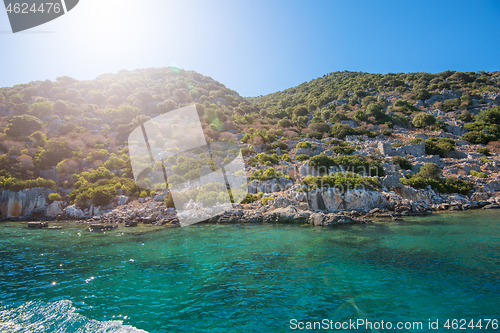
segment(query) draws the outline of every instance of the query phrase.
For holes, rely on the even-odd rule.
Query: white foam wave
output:
[[[34,301],[25,303],[16,307],[0,306],[0,332],[11,333],[24,333],[28,332],[33,333],[147,333],[146,331],[138,329],[129,325],[123,325],[123,321],[118,320],[104,321],[99,321],[90,319],[75,312],[76,310],[72,305],[71,301],[66,300],[56,302],[48,303]]]

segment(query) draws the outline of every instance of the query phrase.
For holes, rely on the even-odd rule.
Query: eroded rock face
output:
[[[286,190],[293,186],[293,183],[290,179],[281,178],[264,181],[254,180],[248,184],[248,193],[255,194],[260,192],[267,193],[277,192],[281,191]]]
[[[331,211],[346,210],[344,209],[353,210],[358,210],[367,212],[374,208],[386,208],[388,204],[386,197],[381,192],[366,190],[349,190],[342,194],[338,188],[331,188],[320,191],[309,192],[309,205],[311,209]]]
[[[363,221],[356,220],[346,215],[334,214],[312,213],[309,219],[309,222],[314,225],[325,226],[329,226],[342,224],[363,223]]]
[[[48,217],[57,217],[62,211],[62,203],[59,201],[55,201],[51,204],[50,204],[46,211],[45,215]]]
[[[66,208],[63,213],[64,217],[65,217],[69,219],[80,219],[84,218],[84,212],[80,209],[75,206],[77,205],[71,205]]]
[[[295,206],[289,206],[285,208],[279,208],[265,214],[264,213],[263,221],[266,222],[291,223],[306,223],[310,215],[310,211],[299,211]]]
[[[17,192],[7,191],[0,191],[0,210],[2,218],[20,218],[32,216],[38,214],[43,215],[48,206],[48,195],[51,193],[55,193],[55,191],[45,188],[38,187]]]
[[[500,181],[496,180],[490,182],[483,187],[483,191],[488,191],[495,192],[500,191]]]

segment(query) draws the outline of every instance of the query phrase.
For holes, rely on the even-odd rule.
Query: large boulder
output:
[[[314,225],[325,226],[329,226],[343,224],[362,223],[365,221],[359,221],[345,215],[336,214],[312,213],[309,218],[309,223]]]
[[[65,208],[63,215],[67,218],[74,219],[82,219],[84,216],[84,212],[75,205],[71,205]]]
[[[46,211],[45,215],[48,217],[55,217],[59,215],[62,211],[62,202],[60,201],[54,201],[53,203],[49,205]]]

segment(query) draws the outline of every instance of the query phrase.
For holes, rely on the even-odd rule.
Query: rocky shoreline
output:
[[[382,205],[368,210],[341,210],[333,211],[314,209],[318,195],[311,195],[302,203],[292,196],[296,193],[291,190],[269,195],[272,199],[268,205],[263,205],[259,202],[250,204],[233,204],[231,210],[226,207],[213,207],[225,211],[215,216],[206,219],[201,223],[275,223],[308,224],[319,226],[335,226],[349,224],[362,224],[369,223],[374,219],[385,219],[400,220],[405,216],[425,215],[438,212],[455,211],[461,211],[473,209],[491,209],[500,208],[500,192],[495,192],[486,200],[473,200],[477,195],[437,195],[431,189],[415,191],[413,195],[421,200],[404,199],[393,192],[376,192],[386,196],[387,202]],[[172,208],[166,208],[162,201],[157,201],[151,198],[128,201],[131,199],[118,198],[121,204],[113,207],[94,208],[82,210],[73,205],[63,207],[63,203],[59,202],[51,203],[45,211],[54,212],[54,205],[60,208],[57,216],[41,216],[36,218],[37,222],[30,222],[29,228],[41,229],[50,227],[46,221],[74,221],[89,224],[89,231],[107,231],[119,227],[134,227],[138,225],[151,225],[169,227],[180,227],[177,213],[186,213],[186,211],[177,212]],[[203,211],[204,207],[192,201],[184,206],[193,211]],[[28,221],[33,220],[32,216],[26,216],[19,218],[11,218],[2,220]]]

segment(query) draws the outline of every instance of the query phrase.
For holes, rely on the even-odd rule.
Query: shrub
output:
[[[269,204],[269,201],[273,201],[275,199],[268,197],[263,197],[261,202],[263,203],[261,204],[265,206]]]
[[[483,132],[475,131],[471,131],[462,135],[461,140],[466,140],[474,144],[487,144],[488,142],[496,140],[497,138],[495,135]]]
[[[304,161],[309,159],[310,157],[306,154],[298,154],[300,155],[296,155],[295,158],[296,160],[300,161]]]
[[[325,133],[329,132],[330,127],[329,126],[327,123],[323,122],[313,122],[308,126],[311,131],[321,133]]]
[[[471,182],[462,180],[456,177],[447,177],[445,180],[445,184],[447,192],[450,193],[458,193],[466,195],[467,194],[473,189],[475,185]]]
[[[241,203],[244,204],[246,204],[254,202],[259,199],[258,198],[256,195],[248,193]]]
[[[343,139],[348,135],[353,135],[357,133],[350,126],[341,124],[337,124],[332,126],[330,132],[331,135],[339,139]]]
[[[333,147],[333,151],[337,154],[351,155],[356,149],[354,147],[346,146],[338,146],[334,148]]]
[[[480,159],[481,162],[485,164],[488,163],[493,162],[493,160],[488,158],[485,156],[481,156]]]
[[[419,128],[428,126],[432,125],[436,123],[436,119],[433,115],[425,113],[422,113],[418,114],[413,118],[412,123],[415,127]]]
[[[113,198],[117,194],[115,189],[113,187],[99,186],[92,191],[92,194],[90,198],[91,203],[95,206],[105,206],[109,204]]]
[[[374,174],[377,176],[384,176],[385,172],[383,168],[378,160],[371,156],[363,156],[359,155],[347,156],[337,156],[332,158],[323,153],[315,156],[310,159],[310,166],[320,171],[327,172],[331,166],[343,166],[346,170],[357,173],[366,173],[370,175]]]
[[[51,193],[48,195],[48,199],[51,201],[59,201],[61,200],[61,196],[57,193]]]
[[[482,111],[475,117],[475,121],[479,122],[483,122],[489,124],[495,124],[500,125],[500,107],[497,106],[490,109],[487,109]]]
[[[38,118],[34,116],[30,115],[23,115],[21,116],[15,116],[10,119],[6,134],[13,137],[27,136],[36,131],[42,129],[43,125],[42,121]]]
[[[283,154],[281,158],[283,161],[290,162],[292,161],[291,157],[287,154]]]
[[[257,158],[260,164],[266,164],[266,162],[270,162],[271,164],[275,164],[279,162],[279,158],[276,154],[268,155],[265,153],[261,153],[257,155]]]
[[[484,147],[482,148],[480,148],[475,151],[482,154],[483,154],[487,156],[490,156],[490,150],[488,148]]]
[[[474,170],[471,170],[470,173],[470,175],[474,176],[478,178],[488,178],[488,175],[484,172],[478,172]]]
[[[58,188],[55,182],[49,179],[38,178],[36,179],[24,180],[11,177],[6,178],[3,175],[0,179],[0,189],[5,190],[13,191],[15,192],[20,191],[24,189],[28,189],[38,187],[43,187],[55,190]]]
[[[153,191],[150,192],[150,196],[154,196],[158,193],[157,192],[153,190]]]
[[[242,156],[248,156],[252,154],[256,154],[256,151],[252,148],[242,148],[241,151]]]
[[[388,129],[385,129],[381,131],[382,134],[386,136],[390,136],[392,135],[392,131]]]
[[[419,177],[426,179],[432,179],[439,180],[442,172],[438,165],[434,163],[426,163],[425,165],[421,167],[419,172],[414,176]]]
[[[273,168],[267,168],[265,171],[261,169],[256,171],[250,175],[249,179],[249,183],[250,182],[254,180],[261,180],[261,181],[274,179],[285,178],[289,178],[289,177],[282,173],[278,171],[277,171]]]
[[[447,138],[433,137],[435,138],[429,138],[425,140],[419,139],[414,139],[409,142],[412,143],[417,143],[424,142],[425,146],[425,153],[429,155],[438,155],[442,157],[448,152],[452,151],[456,145],[456,143],[453,139]]]
[[[313,145],[309,142],[300,142],[298,143],[297,143],[296,147],[297,149],[304,148],[311,148],[312,146]]]
[[[400,156],[396,156],[392,158],[392,162],[393,160],[394,164],[398,164],[401,168],[407,170],[411,170],[412,168],[412,164],[405,158]]]
[[[148,196],[147,192],[145,191],[141,191],[139,196],[140,198],[144,198]]]

